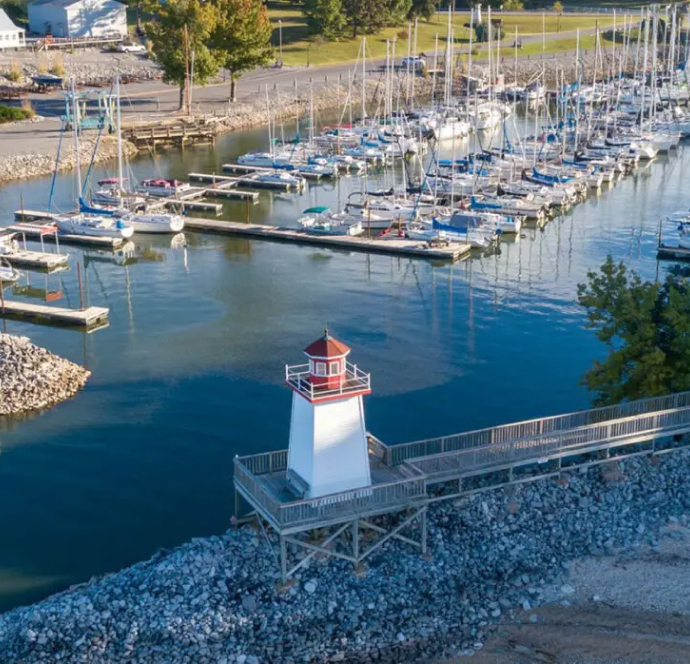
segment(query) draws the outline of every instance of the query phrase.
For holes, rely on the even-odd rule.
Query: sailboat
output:
[[[110,196],[115,199],[115,207],[87,206],[84,201],[80,198],[80,208],[82,212],[91,213],[111,217],[119,222],[132,227],[133,232],[144,233],[178,233],[184,229],[184,220],[180,215],[162,212],[153,214],[144,212],[131,211],[125,202],[131,205],[132,201],[127,199],[122,184],[127,181],[123,174],[123,156],[121,122],[119,76],[116,76],[115,84],[116,106],[116,121],[118,165],[118,177],[106,181],[113,186]],[[150,193],[156,190],[165,189],[170,196],[180,190],[177,186],[177,181],[165,180],[144,180],[141,184],[142,188]],[[178,183],[186,187],[190,186],[185,183]]]
[[[133,227],[125,221],[111,216],[96,214],[92,211],[80,211],[72,214],[56,215],[54,221],[59,230],[67,234],[117,237],[126,238],[131,237],[134,231]],[[72,79],[71,88],[73,119],[73,127],[75,155],[79,155],[79,110],[74,79]],[[81,192],[81,170],[79,158],[75,160],[76,166],[76,177],[77,191]],[[81,196],[78,196],[78,204],[82,202]]]

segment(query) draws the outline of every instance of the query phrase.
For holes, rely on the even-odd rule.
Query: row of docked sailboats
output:
[[[358,126],[349,125],[339,137],[374,137],[392,123],[431,147],[431,157],[418,184],[403,178],[402,192],[397,185],[386,191],[371,191],[367,185],[369,168],[363,172],[364,190],[353,195],[341,212],[311,208],[298,222],[308,231],[353,234],[367,230],[389,232],[394,225],[415,240],[478,235],[477,247],[490,243],[501,233],[518,233],[527,219],[541,222],[583,200],[587,192],[615,184],[643,163],[676,149],[682,139],[690,134],[690,114],[679,104],[688,100],[687,60],[690,40],[681,41],[676,10],[672,8],[665,32],[668,37],[661,45],[658,13],[644,8],[640,22],[626,19],[617,34],[618,49],[605,59],[597,33],[595,63],[591,74],[585,71],[578,46],[576,80],[566,83],[564,73],[557,74],[557,86],[547,104],[544,74],[524,87],[487,84],[481,95],[488,120],[477,149],[456,160],[455,141],[461,142],[470,131],[479,132],[479,123],[466,122],[468,106],[480,107],[477,79],[466,76],[457,99],[445,89],[442,104],[410,110],[409,99],[397,108],[391,95],[378,105],[385,110],[379,117],[367,117],[364,112]],[[528,119],[518,131],[514,115],[504,101],[528,100],[542,102],[533,109],[534,131],[525,137]],[[453,142],[451,159],[439,158],[444,136]],[[401,160],[383,160],[386,168],[395,169]],[[410,159],[421,161],[420,149]],[[452,86],[453,76],[449,76],[445,86]],[[384,91],[395,87],[385,82]],[[501,134],[498,147],[494,139]],[[389,76],[388,64],[384,76]]]

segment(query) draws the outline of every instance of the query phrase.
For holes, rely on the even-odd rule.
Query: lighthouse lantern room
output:
[[[350,348],[330,335],[326,329],[324,336],[310,344],[304,351],[308,359],[308,364],[286,367],[286,383],[293,391],[289,444],[287,476],[292,488],[300,495],[310,498],[370,486],[371,480],[363,402],[363,396],[370,393],[370,376],[348,362]]]

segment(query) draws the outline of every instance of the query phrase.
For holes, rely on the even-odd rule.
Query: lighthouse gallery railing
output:
[[[332,388],[312,384],[309,380],[310,373],[308,364],[285,366],[285,382],[299,392],[311,399],[325,398],[370,390],[370,374],[363,372],[355,365],[348,362],[346,366],[346,381],[337,387]]]

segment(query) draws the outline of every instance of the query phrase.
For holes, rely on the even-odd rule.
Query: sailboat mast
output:
[[[115,83],[116,107],[116,121],[117,141],[118,191],[120,206],[122,203],[122,196],[124,183],[123,170],[123,156],[122,135],[121,120],[120,97],[120,83],[119,74],[116,74]]]
[[[366,112],[366,38],[363,38],[362,43],[362,97],[361,102],[362,110],[362,121],[363,125],[365,124]]]
[[[72,109],[73,119],[73,133],[75,156],[75,166],[77,190],[77,198],[81,197],[81,170],[79,150],[79,111],[76,91],[75,78],[73,77],[71,81]]]

